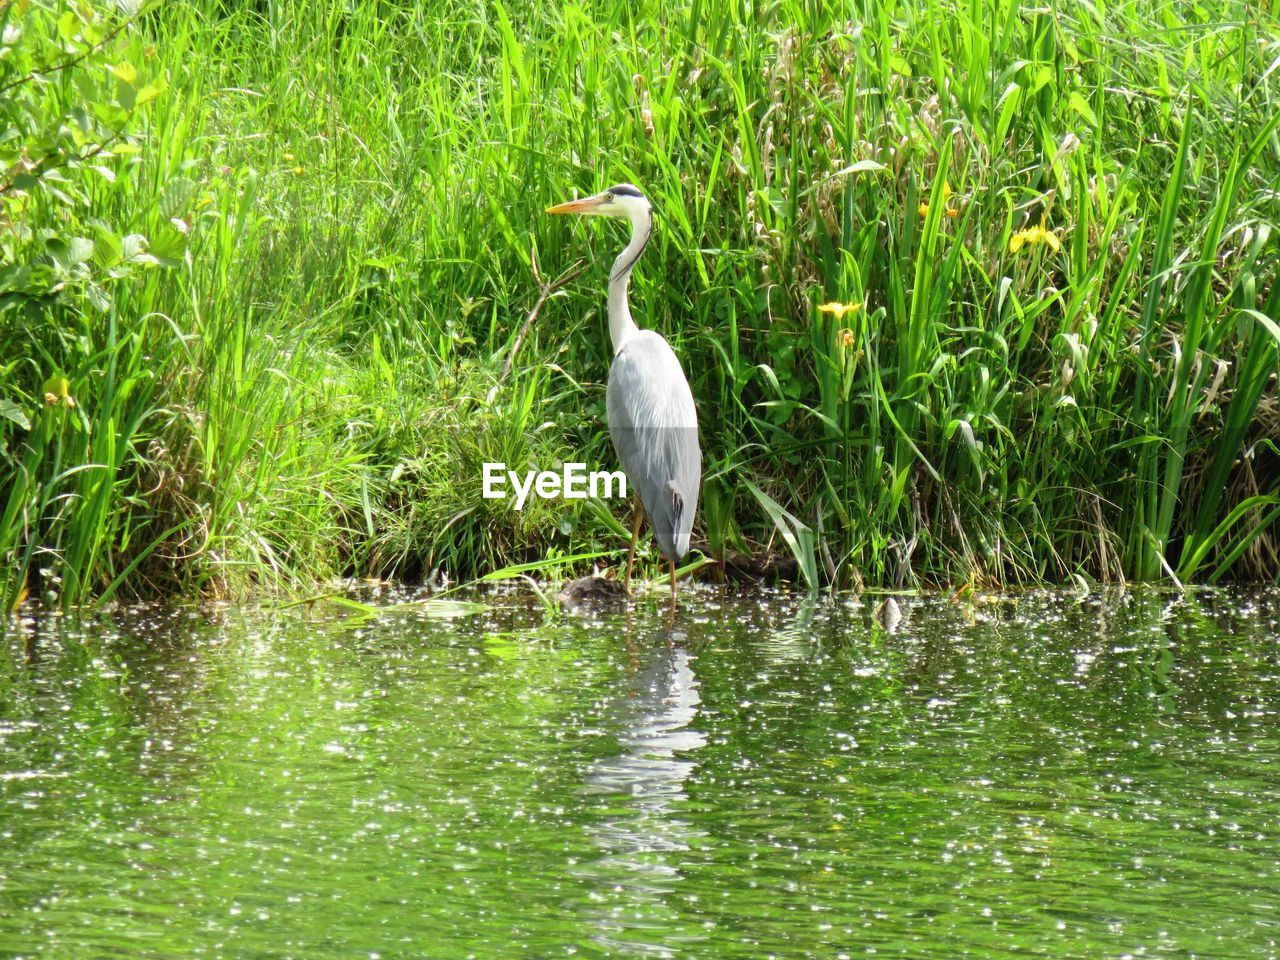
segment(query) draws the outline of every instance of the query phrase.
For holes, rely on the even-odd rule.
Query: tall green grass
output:
[[[1280,4],[1232,2],[1023,5],[1005,2],[565,3],[194,2],[139,9],[35,0],[5,5],[0,79],[13,132],[0,145],[0,343],[0,542],[7,604],[29,591],[54,603],[137,595],[235,595],[344,575],[454,575],[625,545],[622,507],[541,502],[521,513],[480,496],[480,463],[613,462],[602,420],[609,347],[601,293],[619,231],[540,215],[546,204],[631,179],[654,200],[659,228],[632,284],[635,313],[674,342],[699,403],[707,465],[698,535],[709,553],[770,550],[794,554],[804,580],[849,585],[1276,576],[1280,467],[1277,428]],[[499,374],[541,283],[582,257],[594,266],[545,304],[506,379]]]

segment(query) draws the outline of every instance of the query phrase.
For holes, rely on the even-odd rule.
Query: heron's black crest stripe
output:
[[[653,220],[653,215],[651,211],[649,213],[649,226],[645,233],[643,242],[640,246],[635,255],[624,265],[616,271],[611,279],[616,279],[623,276],[630,271],[643,253],[652,234]]]
[[[642,192],[630,184],[621,184],[610,188],[608,192],[617,195],[644,198]]]

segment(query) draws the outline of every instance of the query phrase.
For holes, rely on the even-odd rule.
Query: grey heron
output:
[[[657,331],[638,328],[629,310],[628,291],[631,274],[651,235],[653,224],[652,206],[640,190],[630,184],[619,184],[596,195],[548,207],[547,213],[610,216],[630,220],[631,239],[613,264],[608,285],[608,317],[613,353],[606,394],[607,417],[612,443],[632,491],[637,493],[625,578],[628,589],[639,532],[645,515],[670,568],[672,603],[676,597],[676,562],[688,552],[700,485],[701,455],[697,433],[697,415],[691,390],[674,350]]]

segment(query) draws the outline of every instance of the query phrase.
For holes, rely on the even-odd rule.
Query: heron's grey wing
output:
[[[701,457],[693,397],[678,360],[668,343],[655,331],[641,331],[628,339],[615,357],[610,372],[606,404],[611,438],[630,486],[638,492],[655,535],[665,555],[675,560],[687,554],[700,485]]]

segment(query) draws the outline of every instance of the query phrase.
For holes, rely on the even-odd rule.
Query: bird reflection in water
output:
[[[705,834],[678,816],[680,804],[686,799],[685,785],[697,766],[688,754],[706,745],[706,736],[694,726],[701,703],[693,656],[680,633],[662,630],[641,654],[645,663],[630,677],[626,691],[611,704],[609,713],[618,730],[620,753],[597,761],[588,768],[584,792],[596,797],[603,814],[600,820],[586,828],[604,856],[581,872],[603,882],[607,894],[596,901],[612,906],[595,918],[602,931],[594,939],[620,952],[664,957],[672,952],[665,945],[644,943],[647,928],[655,933],[671,920],[663,903],[682,878],[678,857]]]

